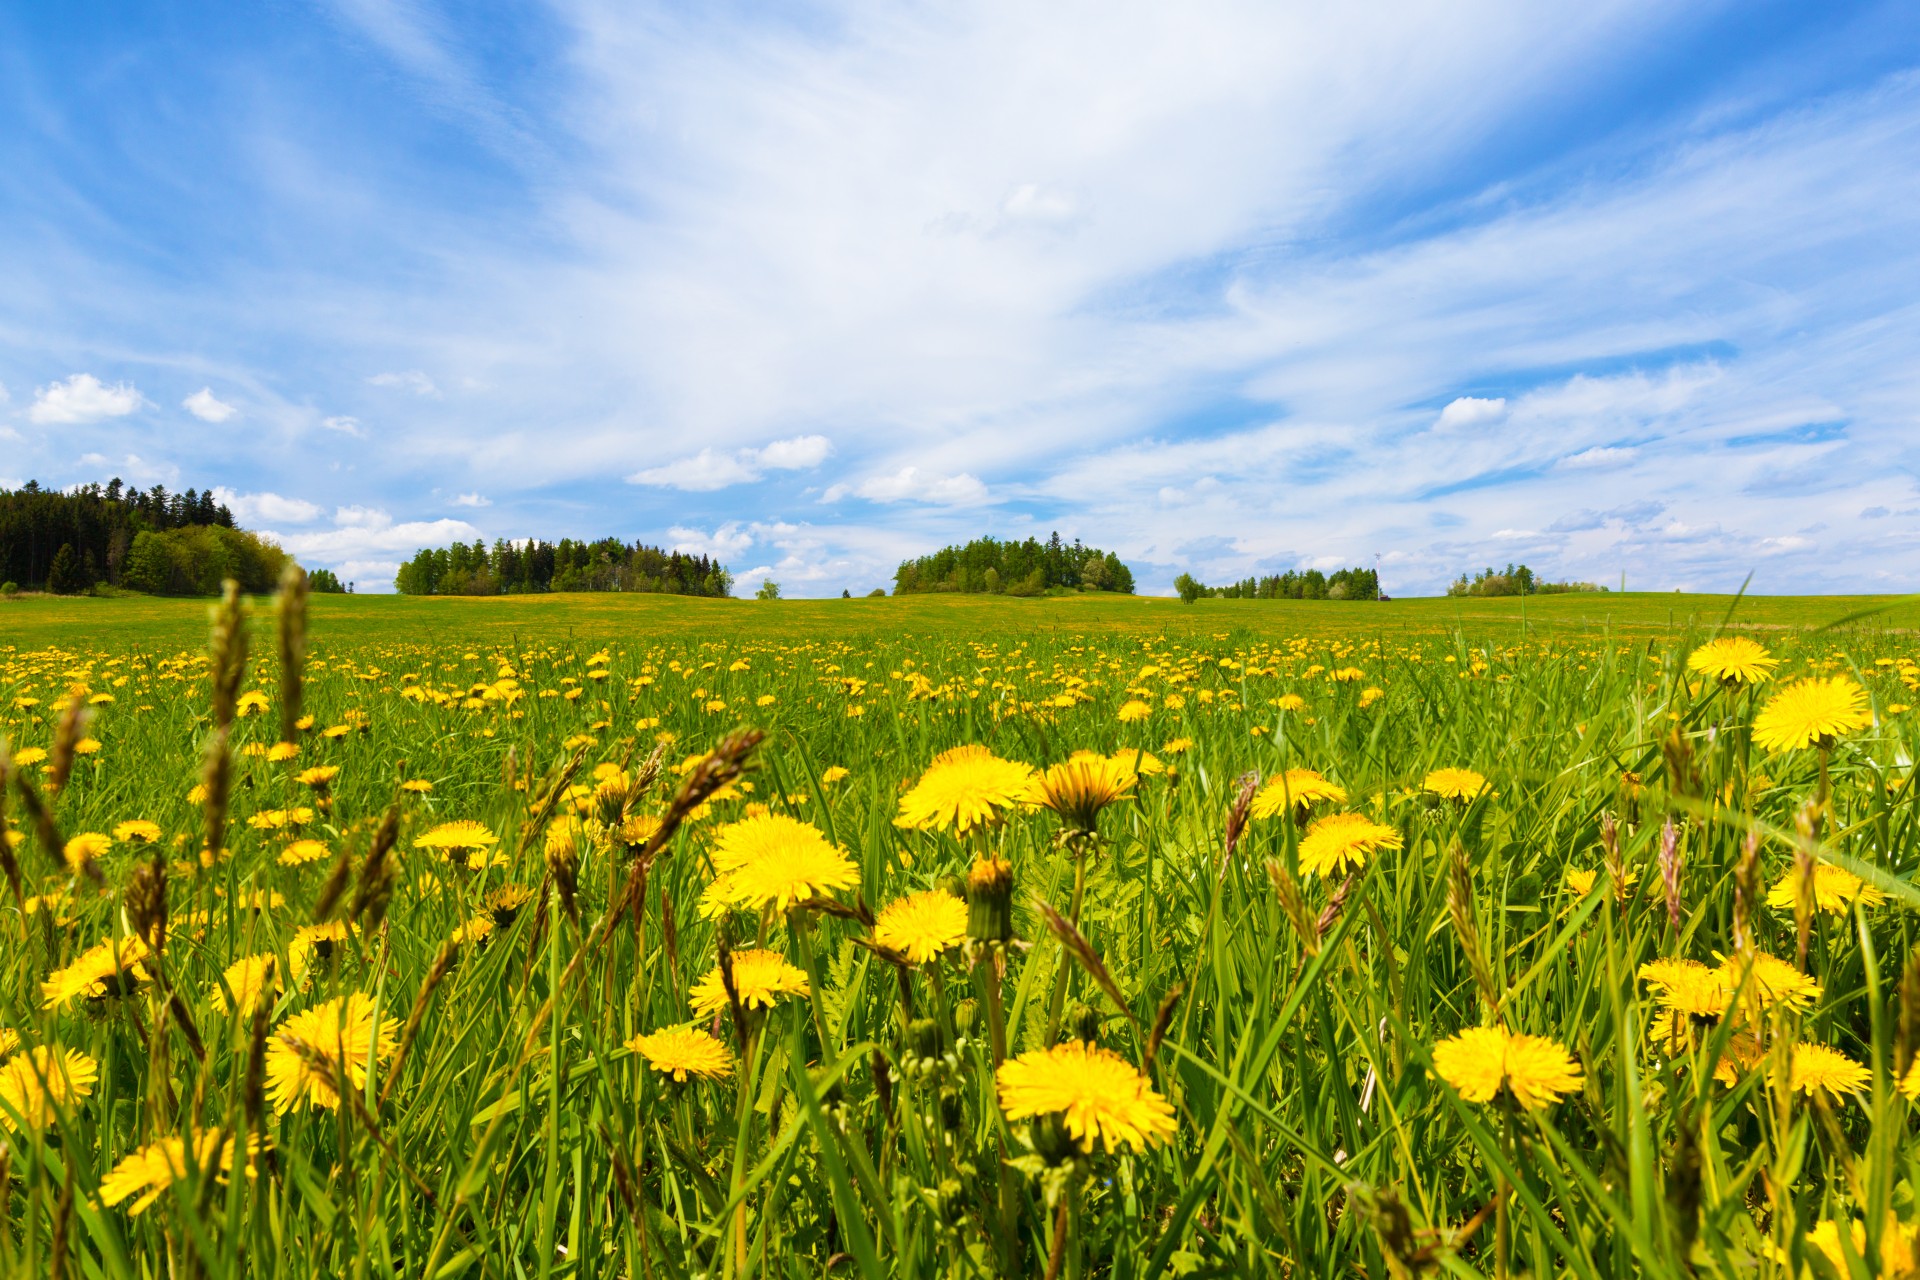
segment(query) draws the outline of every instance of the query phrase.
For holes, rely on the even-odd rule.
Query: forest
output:
[[[1114,554],[1075,542],[1065,544],[1056,531],[1045,544],[1031,537],[1021,542],[1003,541],[988,536],[901,563],[895,574],[894,595],[939,592],[992,593],[1032,597],[1054,591],[1107,591],[1133,595],[1134,582],[1131,570]]]
[[[564,538],[555,544],[541,540],[496,540],[490,548],[484,541],[421,550],[400,567],[394,583],[399,593],[411,595],[486,595],[552,592],[643,592],[715,597],[729,596],[733,578],[726,568],[710,558],[607,537],[591,543]]]
[[[1188,603],[1204,597],[1247,599],[1374,600],[1382,598],[1376,570],[1354,567],[1326,574],[1316,569],[1249,578],[1223,586],[1207,586],[1183,572],[1175,581],[1176,592]]]
[[[212,488],[170,493],[161,484],[142,491],[115,478],[105,485],[90,484],[67,490],[48,489],[31,480],[17,489],[0,489],[0,585],[78,595],[104,585],[157,594],[214,594],[223,578],[234,577],[249,592],[270,590],[287,558],[277,546],[236,527],[230,510],[216,500]]]

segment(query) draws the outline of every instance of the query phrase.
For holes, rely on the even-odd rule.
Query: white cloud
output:
[[[394,524],[391,516],[386,510],[356,505],[344,505],[336,508],[334,516],[336,526],[369,529],[384,529]]]
[[[711,491],[761,479],[767,470],[804,470],[819,466],[832,452],[832,443],[823,435],[805,435],[771,442],[764,447],[722,452],[706,447],[694,455],[664,465],[643,469],[627,477],[629,483],[699,492]]]
[[[216,501],[227,506],[242,525],[251,526],[260,522],[280,524],[306,524],[318,519],[324,514],[324,508],[314,503],[269,492],[244,494],[220,485],[213,490]]]
[[[492,505],[491,499],[477,492],[458,494],[452,501],[452,505],[459,507],[474,508],[484,508]]]
[[[727,522],[710,533],[692,527],[676,526],[668,529],[669,549],[684,554],[704,555],[724,562],[739,556],[753,545],[756,536],[737,522]]]
[[[203,388],[182,400],[182,406],[198,418],[206,422],[218,424],[226,421],[237,413],[235,407],[216,398],[209,387]]]
[[[320,424],[323,428],[357,438],[365,436],[359,419],[351,416],[337,415],[323,418]]]
[[[134,387],[124,382],[108,386],[91,374],[78,372],[65,380],[36,389],[36,398],[28,413],[30,420],[38,424],[78,425],[131,414],[143,405],[144,399]]]
[[[1443,409],[1436,423],[1437,427],[1444,430],[1457,429],[1499,420],[1506,415],[1507,403],[1506,398],[1486,398],[1463,396],[1450,401]]]
[[[968,473],[942,475],[923,472],[918,466],[908,465],[893,473],[873,477],[854,485],[835,485],[823,495],[823,502],[834,502],[849,494],[882,504],[906,501],[916,501],[945,506],[971,506],[988,501],[988,487],[976,477]]]
[[[438,387],[428,375],[419,369],[400,372],[382,372],[366,379],[372,385],[384,388],[407,390],[416,396],[438,398],[440,394]]]
[[[455,541],[470,542],[482,536],[481,531],[464,521],[449,519],[395,522],[387,511],[356,506],[343,506],[335,510],[335,526],[329,529],[288,532],[261,531],[306,565],[331,567],[345,579],[356,581],[359,590],[389,590],[399,562],[421,549],[444,547]]]
[[[1639,450],[1634,447],[1595,446],[1564,457],[1556,464],[1562,468],[1572,470],[1586,470],[1608,468],[1627,464],[1639,457]]]

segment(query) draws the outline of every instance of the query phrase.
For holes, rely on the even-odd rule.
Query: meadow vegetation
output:
[[[1914,1274],[1920,971],[1915,968],[1914,645],[1903,606],[1822,631],[1854,603],[1611,596],[1336,604],[959,596],[819,602],[583,597],[385,600],[287,590],[278,602],[111,600],[0,601],[0,871],[0,1271],[97,1276],[1291,1275],[1857,1276]]]

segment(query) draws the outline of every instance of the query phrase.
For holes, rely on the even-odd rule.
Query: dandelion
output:
[[[1725,1013],[1732,998],[1733,987],[1724,971],[1692,960],[1665,958],[1640,966],[1639,977],[1653,987],[1658,1001],[1665,1010],[1689,1019],[1717,1020]]]
[[[133,844],[149,844],[158,841],[163,833],[158,824],[145,819],[134,819],[121,822],[113,828],[113,840],[120,843]]]
[[[24,768],[40,764],[48,758],[48,752],[44,748],[33,746],[21,749],[13,754],[12,760],[14,765]]]
[[[1843,868],[1824,862],[1814,865],[1813,880],[1814,896],[1817,909],[1837,915],[1847,915],[1856,901],[1867,907],[1877,906],[1886,900],[1886,894]],[[1768,891],[1767,902],[1771,908],[1790,911],[1794,909],[1798,886],[1798,872],[1790,870]]]
[[[1920,1229],[1902,1223],[1889,1211],[1880,1239],[1880,1276],[1885,1280],[1907,1280],[1920,1274]],[[1805,1237],[1806,1243],[1822,1254],[1836,1276],[1850,1275],[1847,1251],[1842,1248],[1840,1236],[1841,1224],[1828,1218],[1819,1222]],[[1852,1259],[1865,1259],[1867,1245],[1865,1223],[1855,1219],[1850,1225],[1848,1235]],[[1768,1250],[1774,1261],[1784,1264],[1790,1260],[1783,1251],[1773,1247]]]
[[[1475,799],[1487,788],[1487,780],[1482,774],[1470,769],[1454,767],[1447,767],[1430,771],[1422,781],[1422,791],[1448,800],[1467,801]]]
[[[842,850],[831,844],[815,826],[783,815],[764,813],[724,826],[717,835],[712,856],[717,875],[703,899],[703,911],[715,915],[729,907],[786,910],[795,903],[858,884],[859,872]]]
[[[1810,1008],[1823,992],[1821,985],[1788,962],[1763,952],[1756,952],[1751,955],[1752,967],[1746,990],[1766,1008],[1779,1008],[1801,1012]],[[1721,961],[1719,971],[1730,992],[1737,986],[1742,975],[1743,965],[1739,957],[1718,957]]]
[[[284,866],[301,866],[329,857],[331,851],[324,842],[316,839],[301,839],[288,844],[277,858],[278,864]]]
[[[0,1127],[14,1132],[24,1126],[33,1131],[46,1130],[61,1110],[70,1110],[81,1100],[91,1095],[98,1073],[98,1063],[82,1052],[44,1045],[18,1054],[0,1065]]]
[[[430,794],[433,790],[433,784],[429,781],[422,779],[409,779],[401,784],[401,791],[411,794]]]
[[[173,1185],[186,1179],[188,1166],[186,1141],[178,1137],[168,1137],[126,1155],[100,1182],[101,1202],[111,1207],[137,1194],[141,1196],[128,1209],[130,1215],[139,1216]],[[236,1144],[233,1136],[223,1136],[219,1130],[200,1130],[194,1136],[192,1165],[203,1174],[211,1169],[217,1153],[219,1171],[224,1174],[232,1170]],[[259,1139],[249,1139],[249,1154],[259,1151]]]
[[[749,1010],[771,1007],[782,996],[809,997],[810,989],[807,974],[776,952],[763,949],[748,949],[732,953],[731,961],[733,984],[742,1008]],[[720,967],[717,965],[696,983],[690,997],[693,1012],[700,1017],[710,1017],[730,1006]]]
[[[1145,701],[1138,699],[1131,699],[1122,705],[1117,712],[1117,718],[1122,723],[1131,723],[1146,719],[1152,714],[1152,706]]]
[[[296,759],[300,752],[299,744],[283,741],[274,744],[266,751],[266,758],[271,763],[283,763]]]
[[[277,971],[278,961],[273,953],[264,953],[240,959],[227,967],[223,974],[223,985],[216,984],[210,991],[210,1000],[215,1010],[224,1014],[234,1008],[249,1010],[256,1006],[263,992],[276,994],[280,988]],[[234,1002],[229,1004],[227,994],[230,990]]]
[[[418,849],[430,849],[450,853],[482,850],[498,844],[499,838],[481,823],[470,820],[457,820],[439,824],[415,840],[414,847]]]
[[[1301,817],[1314,805],[1322,803],[1343,804],[1347,799],[1347,791],[1315,770],[1295,767],[1271,778],[1254,797],[1250,812],[1255,819],[1271,818],[1290,811]]]
[[[1597,872],[1589,868],[1567,868],[1565,875],[1565,882],[1568,889],[1574,896],[1583,898],[1592,891],[1597,881]]]
[[[1434,1046],[1433,1069],[1467,1101],[1481,1103],[1491,1101],[1504,1086],[1523,1107],[1535,1110],[1580,1087],[1584,1077],[1576,1061],[1561,1045],[1547,1038],[1509,1032],[1500,1027],[1480,1027],[1467,1030]]]
[[[265,810],[248,817],[248,827],[257,830],[272,830],[306,825],[313,820],[314,811],[307,807]]]
[[[398,1019],[376,1019],[374,1002],[363,993],[357,992],[321,1004],[286,1018],[268,1041],[265,1067],[268,1091],[276,1114],[284,1114],[304,1101],[317,1108],[337,1109],[340,1101],[336,1086],[343,1071],[349,1087],[357,1091],[365,1087],[369,1059],[385,1061],[395,1053]]]
[[[1398,831],[1358,813],[1334,813],[1313,823],[1300,842],[1298,850],[1300,869],[1306,875],[1334,875],[1350,867],[1357,868],[1364,865],[1372,853],[1379,850],[1400,848],[1404,842]]]
[[[903,955],[916,964],[926,964],[964,941],[967,935],[968,907],[964,901],[943,890],[930,890],[912,894],[891,903],[879,913],[873,931],[873,941]]]
[[[149,978],[140,962],[149,954],[147,944],[137,937],[130,936],[117,940],[107,939],[84,952],[68,965],[51,973],[40,985],[46,1009],[60,1009],[79,998],[96,999],[130,993],[136,985],[146,982]]]
[[[1801,1043],[1792,1048],[1789,1085],[1792,1090],[1812,1095],[1817,1092],[1833,1094],[1861,1092],[1871,1080],[1871,1072],[1864,1066],[1836,1050],[1821,1045]]]
[[[1765,648],[1752,639],[1742,636],[1725,636],[1708,642],[1693,651],[1686,662],[1689,670],[1730,687],[1759,685],[1769,679],[1779,660],[1770,656]]]
[[[702,1080],[717,1081],[729,1078],[734,1071],[734,1057],[729,1047],[705,1031],[690,1027],[677,1027],[635,1036],[624,1043],[627,1048],[645,1059],[653,1069],[672,1078],[675,1083],[685,1083],[690,1076]]]
[[[113,842],[109,836],[96,832],[82,832],[67,840],[63,849],[64,860],[71,870],[79,871],[111,850]]]
[[[1753,721],[1753,742],[1768,751],[1796,750],[1812,746],[1829,747],[1837,736],[1870,726],[1873,721],[1865,690],[1847,675],[1805,678],[1779,689]]]
[[[1098,814],[1111,803],[1130,798],[1138,775],[1129,768],[1109,758],[1094,756],[1055,764],[1032,779],[1027,798],[1029,803],[1054,811],[1070,832],[1089,833],[1096,831]]]
[[[295,781],[317,792],[324,792],[333,784],[340,772],[340,767],[332,765],[312,766],[295,775]]]
[[[1283,712],[1296,713],[1304,712],[1307,708],[1307,702],[1302,696],[1289,692],[1274,699],[1273,705]]]
[[[913,829],[950,829],[961,835],[996,824],[1010,810],[1026,799],[1033,771],[1030,765],[1001,759],[981,745],[965,745],[938,754],[915,786],[902,797],[895,825]]]
[[[823,771],[820,778],[821,784],[830,785],[844,780],[851,776],[850,770],[842,766],[834,765]]]
[[[1026,1052],[1002,1064],[996,1074],[1000,1106],[1009,1121],[1061,1114],[1066,1130],[1087,1154],[1102,1144],[1109,1149],[1124,1145],[1139,1150],[1176,1132],[1174,1109],[1128,1061],[1112,1051],[1080,1041],[1067,1041],[1050,1048]]]
[[[352,937],[352,926],[344,921],[329,921],[301,927],[296,930],[288,948],[290,972],[294,983],[304,983],[315,962],[324,963],[331,959],[336,948]]]

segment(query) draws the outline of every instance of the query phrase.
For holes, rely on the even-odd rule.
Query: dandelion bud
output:
[[[1080,1155],[1079,1146],[1066,1127],[1064,1112],[1051,1112],[1036,1118],[1030,1127],[1030,1138],[1035,1153],[1050,1166],[1059,1166],[1071,1162]]]
[[[968,936],[971,941],[990,945],[1003,945],[1014,938],[1012,911],[1013,889],[1013,868],[1008,860],[986,857],[975,862],[968,876],[967,899],[969,905]]]
[[[1097,1009],[1082,1003],[1071,1011],[1066,1024],[1071,1038],[1090,1044],[1098,1043],[1102,1020]]]

